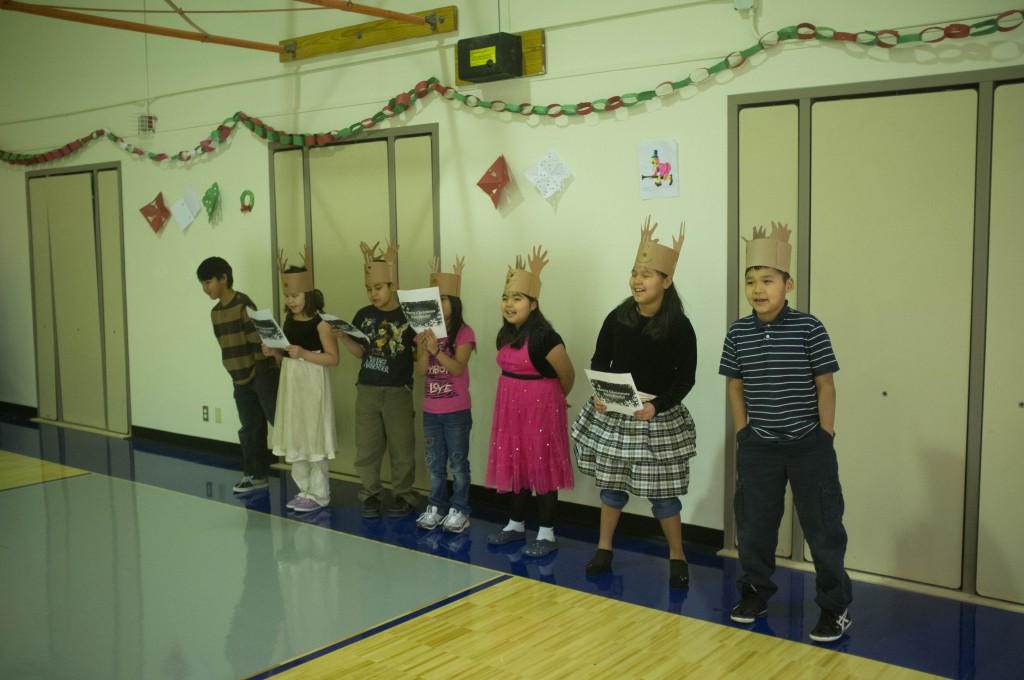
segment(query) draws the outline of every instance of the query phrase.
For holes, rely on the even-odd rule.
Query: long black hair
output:
[[[535,333],[554,330],[541,311],[537,299],[523,294],[529,301],[535,305],[524,323],[517,330],[516,326],[503,318],[496,340],[496,348],[500,349],[506,345],[510,345],[514,349],[520,349],[531,335]]]
[[[318,289],[314,289],[310,291],[305,291],[304,304],[302,312],[303,316],[313,318],[319,313],[323,312],[325,303],[323,293]],[[307,271],[306,268],[292,265],[283,273],[298,273]],[[292,313],[286,305],[285,310],[286,317]]]
[[[463,308],[461,298],[457,296],[449,295],[447,296],[451,306],[451,312],[447,326],[447,338],[446,347],[453,355],[455,350],[455,340],[459,331],[464,324],[463,315]]]
[[[674,282],[665,289],[662,303],[658,311],[648,322],[642,332],[655,340],[660,341],[665,339],[669,336],[671,329],[676,328],[681,321],[686,318],[682,302],[675,287]],[[615,310],[616,320],[628,327],[635,328],[640,322],[641,315],[634,299],[630,295]],[[663,273],[657,272],[663,281],[666,277]]]

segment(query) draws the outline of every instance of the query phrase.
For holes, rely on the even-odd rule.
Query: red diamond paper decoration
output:
[[[504,156],[500,155],[497,159],[484,174],[476,184],[490,197],[495,208],[497,208],[500,200],[502,190],[509,184],[510,179],[506,162]]]
[[[155,233],[159,233],[170,216],[170,210],[165,207],[162,192],[157,195],[155,199],[140,209],[141,213],[145,218]]]

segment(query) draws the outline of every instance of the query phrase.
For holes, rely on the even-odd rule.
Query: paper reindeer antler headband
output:
[[[311,253],[307,245],[301,254],[305,271],[287,272],[287,261],[284,256],[284,248],[279,249],[278,262],[282,288],[285,294],[291,294],[308,292],[315,289],[314,283]]]
[[[681,223],[678,238],[673,235],[673,244],[671,248],[659,243],[654,234],[658,224],[650,225],[651,219],[649,215],[641,228],[641,236],[640,243],[635,260],[635,267],[640,268],[648,267],[668,276],[673,276],[678,260],[680,251],[685,239],[685,223]]]
[[[371,285],[379,283],[397,283],[397,275],[396,266],[398,246],[390,244],[386,240],[387,250],[379,250],[379,241],[371,247],[364,242],[360,242],[360,249],[364,256],[364,280],[366,285]]]
[[[753,228],[753,238],[748,240],[744,237],[746,244],[746,268],[761,266],[774,268],[780,271],[790,273],[792,247],[789,241],[791,231],[786,224],[771,222],[771,233],[766,236],[766,231],[764,226]]]
[[[461,276],[464,265],[464,258],[456,257],[453,269],[454,273],[444,273],[440,271],[440,261],[438,257],[433,258],[429,263],[431,267],[430,283],[428,284],[432,287],[436,286],[439,290],[439,295],[446,296],[460,297],[461,285]]]
[[[523,258],[517,254],[515,267],[510,266],[506,277],[504,289],[507,294],[517,292],[538,300],[541,288],[540,272],[548,262],[547,257],[547,251],[542,251],[542,246],[534,246],[532,254],[528,259],[530,272],[526,271]]]

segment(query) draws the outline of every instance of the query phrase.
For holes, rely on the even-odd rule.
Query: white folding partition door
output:
[[[849,534],[848,568],[952,588],[961,586],[973,239],[977,94],[972,88],[940,92],[860,98],[814,103],[812,111],[810,312],[818,316],[829,330],[841,369],[835,378],[838,396],[836,445],[846,503],[845,523]]]
[[[981,473],[980,477],[977,586],[978,594],[1024,604],[1024,546],[1020,519],[1024,514],[1024,455],[1024,354],[1020,347],[1024,329],[1019,302],[1021,257],[1024,252],[1024,226],[1020,205],[1021,181],[1024,171],[1024,83],[999,86],[995,91],[993,135],[989,267]]]
[[[312,243],[316,287],[324,293],[326,311],[351,322],[356,311],[369,304],[364,287],[360,241],[385,249],[388,241],[400,245],[398,259],[399,285],[404,288],[419,288],[428,285],[428,261],[433,257],[435,244],[435,222],[432,141],[430,135],[404,136],[307,149],[308,171],[303,167],[303,149],[277,151],[274,162],[278,246],[284,247],[290,262],[297,258],[303,243]],[[340,455],[330,463],[332,471],[354,476],[354,415],[358,362],[342,347],[340,365],[330,371]],[[423,386],[417,378],[414,390],[414,406],[418,415]],[[418,465],[416,486],[426,487],[428,476],[423,465]],[[305,228],[305,192],[308,181],[309,229]],[[387,456],[381,470],[384,480],[391,478]],[[421,423],[417,414],[417,445],[421,448]],[[420,450],[416,460],[424,460]]]
[[[116,169],[36,177],[29,179],[29,199],[32,245],[34,316],[40,418],[120,433],[129,432],[127,362],[119,184]]]

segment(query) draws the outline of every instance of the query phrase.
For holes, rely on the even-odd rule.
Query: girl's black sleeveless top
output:
[[[323,348],[317,327],[321,320],[320,315],[316,314],[311,320],[305,321],[296,321],[290,313],[286,318],[284,323],[283,330],[290,343],[311,351],[323,351]]]

